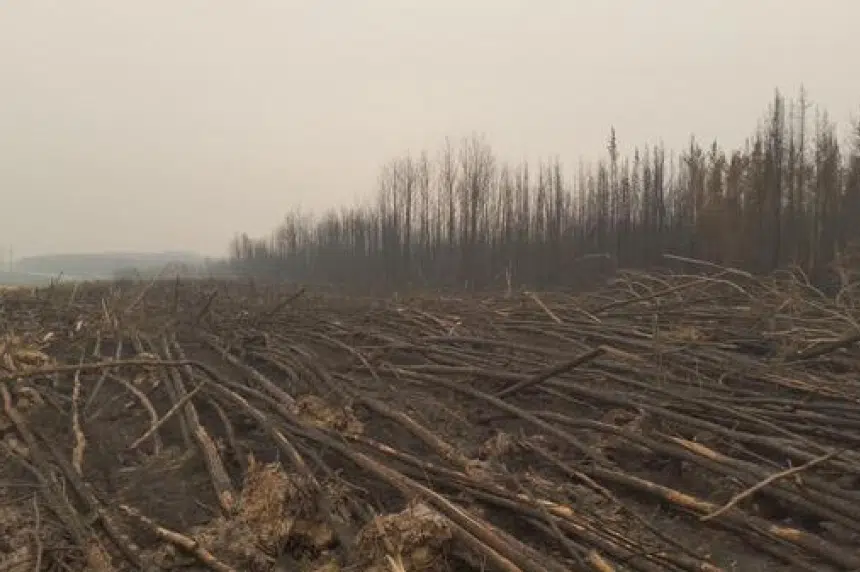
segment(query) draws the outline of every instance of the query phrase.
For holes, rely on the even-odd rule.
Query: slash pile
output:
[[[602,290],[587,294],[533,293],[491,297],[418,296],[408,299],[362,299],[236,282],[105,283],[0,292],[0,570],[111,570],[408,571],[447,570],[564,571],[860,570],[860,298],[850,282],[829,297],[792,272],[762,280],[731,269],[708,275],[624,273]]]

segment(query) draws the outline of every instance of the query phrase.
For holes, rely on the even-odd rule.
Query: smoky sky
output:
[[[416,1],[406,0],[99,0],[4,0],[0,10],[0,250],[13,243],[16,256],[56,252],[190,250],[218,256],[236,231],[264,235],[293,207],[316,212],[373,194],[380,165],[401,154],[437,150],[448,136],[455,140],[473,133],[484,134],[502,160],[515,161],[560,157],[572,174],[578,162],[603,155],[610,126],[615,127],[623,150],[662,140],[671,148],[683,148],[692,133],[707,144],[716,137],[726,147],[741,145],[763,115],[776,87],[791,97],[803,83],[813,101],[829,111],[834,121],[847,122],[860,111],[860,82],[856,53],[860,3],[855,0],[453,0]]]

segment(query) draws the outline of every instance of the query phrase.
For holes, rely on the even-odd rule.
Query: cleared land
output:
[[[663,571],[856,570],[860,568],[860,336],[858,294],[849,284],[834,298],[820,293],[795,274],[759,280],[733,271],[707,276],[625,274],[599,292],[577,295],[517,293],[512,296],[370,300],[227,282],[110,284],[0,292],[0,570],[344,570]]]

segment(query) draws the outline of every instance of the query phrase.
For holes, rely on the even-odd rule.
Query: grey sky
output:
[[[611,123],[625,148],[661,138],[677,149],[691,134],[734,146],[750,133],[777,86],[792,96],[803,82],[813,98],[841,122],[860,109],[860,79],[856,53],[860,3],[856,0],[475,0],[145,0],[5,0],[0,8],[0,246],[14,242],[17,256],[65,251],[190,249],[220,255],[236,230],[262,234],[273,228],[292,205],[312,210],[349,202],[373,192],[379,165],[396,155],[425,148],[434,152],[444,140],[482,131],[505,159],[557,155],[570,164],[600,155]]]

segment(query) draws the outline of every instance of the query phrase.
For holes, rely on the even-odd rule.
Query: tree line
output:
[[[797,98],[787,99],[777,91],[763,119],[741,149],[725,150],[716,142],[704,146],[693,137],[683,152],[669,153],[662,144],[637,148],[631,157],[621,157],[614,129],[610,130],[605,157],[594,165],[565,170],[559,160],[514,164],[500,161],[485,138],[472,135],[455,146],[448,140],[434,158],[426,152],[395,158],[381,168],[375,200],[311,216],[293,209],[270,235],[259,238],[237,235],[230,244],[230,264],[236,272],[252,276],[367,289],[495,289],[506,286],[540,288],[575,287],[617,268],[648,268],[665,265],[664,253],[704,260],[761,274],[794,264],[813,276],[823,276],[860,240],[860,121],[852,125],[850,142],[840,146],[835,124],[801,92]]]

